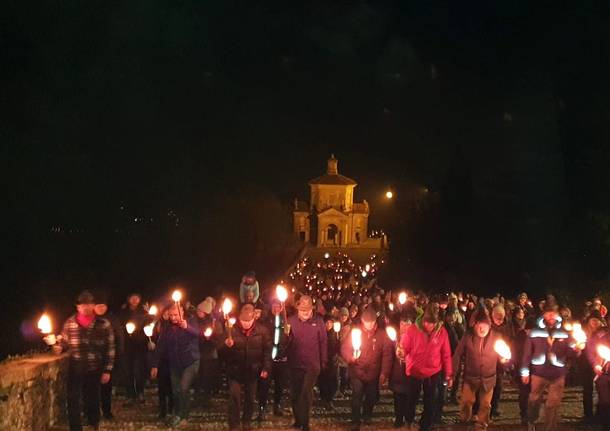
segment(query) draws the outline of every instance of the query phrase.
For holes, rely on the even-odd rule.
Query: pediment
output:
[[[318,212],[318,217],[325,216],[330,216],[341,217],[343,218],[348,216],[344,213],[340,211],[335,208],[331,207],[319,213]]]

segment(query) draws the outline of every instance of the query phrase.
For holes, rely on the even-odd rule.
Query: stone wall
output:
[[[30,357],[11,360],[0,364],[0,430],[20,431],[25,430],[43,431],[48,429],[60,420],[65,418],[66,411],[65,386],[65,375],[67,368],[67,355],[39,354]]]

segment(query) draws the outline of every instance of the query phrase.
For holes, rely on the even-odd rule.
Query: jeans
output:
[[[559,418],[559,409],[563,396],[565,384],[565,376],[554,379],[548,379],[534,375],[531,378],[531,390],[528,402],[528,422],[534,424],[538,418],[542,401],[542,396],[546,388],[548,391],[545,408],[545,431],[556,431]]]
[[[228,411],[229,430],[239,430],[240,418],[240,413],[243,405],[243,415],[242,419],[245,425],[249,425],[252,419],[258,378],[253,377],[252,378],[239,381],[233,378],[229,378],[228,383],[229,396]],[[241,399],[242,384],[244,388],[244,398],[243,403],[241,402],[242,398]]]
[[[81,416],[81,399],[89,425],[96,426],[100,423],[100,384],[101,372],[84,372],[77,370],[74,366],[70,365],[68,372],[67,385],[67,405],[70,431],[82,431]]]
[[[420,431],[429,431],[434,419],[436,405],[438,400],[438,389],[441,378],[440,372],[430,377],[421,379],[411,376],[407,376],[407,392],[408,401],[406,411],[406,419],[408,424],[413,423],[415,418],[415,410],[420,393],[423,388],[423,412],[420,421]]]
[[[498,410],[499,404],[503,390],[503,378],[504,368],[500,365],[498,365],[497,370],[496,381],[492,396],[491,403],[491,415],[494,417]]]
[[[205,360],[200,360],[200,364],[198,380],[199,389],[205,396],[209,396],[218,390],[220,383],[220,367],[218,359],[207,359]]]
[[[377,401],[378,395],[378,379],[367,383],[353,376],[350,379],[350,383],[352,390],[351,402],[352,418],[352,423],[356,424],[360,424],[361,420],[361,415],[366,419],[371,418],[374,406]]]
[[[597,388],[598,398],[597,415],[601,424],[604,426],[604,429],[610,429],[610,375],[606,374],[601,374],[597,379],[595,383]]]
[[[197,360],[190,365],[181,369],[170,368],[170,374],[173,399],[176,404],[175,412],[180,418],[187,419],[189,414],[190,394],[190,389],[199,371],[199,360]]]
[[[479,402],[479,407],[475,429],[486,429],[489,422],[491,406],[491,402],[494,391],[493,387],[486,390],[481,382],[474,382],[464,381],[462,389],[462,394],[460,408],[460,418],[462,422],[468,422],[472,417],[473,406],[477,397]]]
[[[169,366],[166,360],[159,362],[158,375],[157,377],[158,381],[159,413],[160,417],[164,417],[168,414],[172,414],[174,409],[171,380]]]
[[[112,386],[113,388],[112,375],[109,382],[105,384],[101,384],[100,387],[101,406],[102,412],[105,416],[111,416],[112,396]]]
[[[268,400],[268,396],[271,385],[271,381],[273,378],[274,394],[273,402],[275,407],[279,408],[286,387],[288,382],[288,365],[286,361],[274,361],[272,365],[272,371],[268,379],[260,379],[257,392],[260,408],[264,409],[266,407]]]
[[[305,430],[309,430],[309,417],[313,399],[313,388],[317,380],[319,370],[291,369],[291,398],[293,414],[295,419],[295,424],[299,427]]]
[[[328,368],[322,371],[318,379],[318,384],[320,392],[320,397],[322,401],[326,402],[330,402],[332,401],[337,390],[338,383],[337,378],[337,367],[331,364],[329,364]]]
[[[128,398],[135,399],[144,393],[145,379],[147,363],[147,358],[146,360],[147,352],[145,351],[130,351],[125,354],[124,359],[126,368],[125,373],[126,371],[126,389]]]
[[[407,422],[407,415],[408,395],[406,394],[394,392],[394,406],[395,422],[401,426]]]

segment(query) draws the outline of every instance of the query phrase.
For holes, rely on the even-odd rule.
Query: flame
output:
[[[149,323],[151,324],[147,325],[143,328],[146,336],[150,337],[153,335],[154,325],[156,324],[152,323]],[[134,328],[135,330],[135,325]],[[129,328],[128,331],[129,333]]]
[[[399,302],[402,306],[403,305],[405,304],[407,300],[407,296],[406,292],[401,292],[399,295]]]
[[[153,315],[156,316],[158,312],[158,310],[157,306],[153,305],[149,308],[149,315]]]
[[[597,348],[597,352],[600,357],[605,361],[610,361],[610,348],[607,346],[603,344],[599,344]]]
[[[231,317],[228,321],[230,325],[231,326],[235,325],[236,321],[236,318],[235,317]]]
[[[207,327],[204,332],[204,336],[207,338],[208,338],[212,335],[213,331],[211,327]]]
[[[509,360],[510,360],[512,356],[511,351],[509,347],[505,341],[501,339],[499,339],[495,342],[494,349],[498,355],[504,359]]]
[[[179,290],[175,290],[172,294],[172,300],[177,303],[178,302],[180,302],[182,298],[182,294]]]
[[[287,300],[288,294],[288,293],[286,289],[283,285],[280,284],[276,286],[276,293],[277,297],[280,302],[284,302]]]
[[[359,352],[362,345],[362,338],[361,340],[362,333],[361,329],[357,328],[353,328],[355,329],[352,329],[351,334],[352,346],[355,352]]]
[[[396,329],[390,326],[387,326],[386,328],[386,332],[391,341],[395,342],[397,339],[397,333]]]
[[[37,325],[38,329],[40,330],[42,334],[50,334],[52,331],[52,324],[50,318],[47,314],[43,314],[40,318]]]
[[[580,323],[573,323],[572,328],[572,336],[574,339],[577,345],[585,344],[587,340],[587,336],[582,327]]]
[[[225,299],[222,306],[222,310],[225,315],[227,315],[231,313],[233,306],[233,304],[230,298],[225,298]]]
[[[389,303],[389,309],[390,311],[394,311],[394,303]]]
[[[341,322],[337,321],[333,323],[333,328],[334,332],[339,333],[341,329]]]
[[[132,322],[127,322],[125,326],[127,333],[131,335],[135,330],[136,328],[135,324]]]

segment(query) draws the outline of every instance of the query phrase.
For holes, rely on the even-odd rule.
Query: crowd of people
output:
[[[290,275],[290,283],[262,292],[253,271],[244,275],[236,295],[238,305],[225,309],[226,302],[207,297],[196,306],[176,300],[158,308],[144,303],[138,293],[129,294],[124,307],[115,314],[108,310],[106,298],[98,292],[83,291],[76,300],[76,313],[67,320],[54,348],[55,352],[69,351],[68,402],[70,430],[81,430],[82,404],[89,424],[98,430],[101,416],[112,419],[112,385],[124,386],[131,404],[143,403],[146,381],[157,382],[159,417],[178,428],[188,423],[191,400],[205,407],[212,396],[226,396],[229,430],[246,430],[269,414],[294,416],[293,429],[309,430],[312,405],[316,394],[324,408],[332,411],[337,397],[350,398],[352,430],[370,422],[382,388],[390,388],[394,397],[394,426],[412,428],[416,422],[416,407],[421,397],[424,410],[418,419],[420,431],[427,431],[441,420],[445,403],[459,403],[461,420],[483,431],[501,412],[503,384],[510,379],[519,387],[519,407],[523,425],[533,431],[543,402],[545,430],[555,430],[560,420],[559,410],[568,373],[576,366],[583,386],[584,419],[610,427],[610,332],[607,328],[607,310],[598,297],[587,303],[578,320],[550,294],[534,304],[524,292],[512,300],[498,295],[487,299],[460,292],[431,296],[421,292],[385,291],[375,282],[375,272],[382,262],[376,255],[365,266],[355,265],[344,253],[315,262],[304,258]],[[594,386],[598,395],[597,412],[593,408]]]

